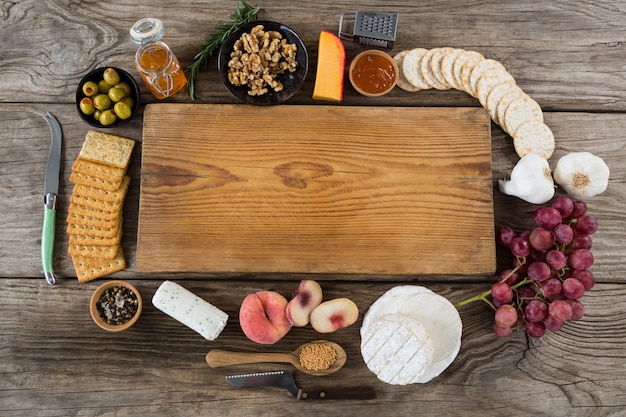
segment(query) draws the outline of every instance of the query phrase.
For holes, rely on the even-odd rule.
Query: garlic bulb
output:
[[[537,154],[529,153],[518,161],[511,173],[511,177],[510,181],[498,180],[499,188],[502,193],[515,196],[533,204],[542,204],[550,200],[554,195],[555,191],[554,182],[551,175],[551,171],[547,160]]]
[[[574,152],[563,156],[558,162],[554,171],[554,180],[567,192],[570,197],[577,199],[584,199],[596,195],[605,191],[608,185],[610,171],[603,159],[588,152]]]

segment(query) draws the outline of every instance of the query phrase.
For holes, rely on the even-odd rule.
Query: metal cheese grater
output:
[[[345,13],[341,15],[339,26],[339,37],[346,40],[355,41],[363,45],[392,49],[396,36],[396,32],[398,20],[398,13],[392,13],[362,12],[357,11],[354,15],[354,20],[353,33],[351,34],[343,31],[344,19],[348,20],[352,13]]]

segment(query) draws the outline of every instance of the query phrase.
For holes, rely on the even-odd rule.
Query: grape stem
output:
[[[473,297],[464,300],[454,304],[455,307],[460,307],[464,305],[469,304],[476,301],[482,301],[486,303],[494,310],[496,310],[496,308],[491,301],[488,300],[488,298],[491,294],[493,290],[489,290],[481,293]],[[511,289],[514,290],[518,288],[528,284],[534,282],[531,278],[525,278],[525,279],[516,284],[511,286]]]

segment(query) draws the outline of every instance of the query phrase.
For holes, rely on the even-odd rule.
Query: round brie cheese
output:
[[[368,353],[363,351],[366,336],[381,325],[376,323],[388,321],[389,317],[397,316],[404,322],[413,322],[425,329],[433,350],[432,361],[428,363],[423,373],[410,381],[410,383],[425,383],[442,373],[452,362],[456,357],[460,349],[462,329],[462,323],[457,310],[450,301],[443,297],[422,286],[410,285],[393,287],[372,304],[365,315],[361,326],[362,348],[362,354],[365,360]],[[391,362],[399,359],[391,357]],[[370,343],[375,343],[373,339]]]
[[[433,344],[425,329],[421,324],[410,317],[397,314],[390,314],[375,322],[369,327],[362,329],[361,352],[368,367],[383,382],[396,385],[404,385],[417,382],[423,376],[433,359]]]

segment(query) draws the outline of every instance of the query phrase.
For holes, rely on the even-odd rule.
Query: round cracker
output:
[[[475,60],[471,59],[466,62],[461,69],[461,84],[464,91],[473,96],[474,96],[471,88],[470,79],[470,74],[478,65],[486,59],[484,58]]]
[[[543,113],[539,104],[529,96],[524,94],[512,102],[507,108],[505,112],[502,127],[509,135],[513,136],[519,126],[527,120],[535,120],[543,122]]]
[[[422,75],[422,72],[420,68],[420,62],[423,56],[428,50],[424,48],[414,48],[405,55],[403,61],[402,70],[407,81],[414,86],[421,90],[433,88],[428,84]]]
[[[404,74],[403,69],[402,71],[404,58],[408,53],[408,49],[395,54],[394,59],[399,69],[399,73],[397,82],[397,86],[402,89],[409,92],[416,92],[420,90],[419,88],[409,83]]]
[[[501,127],[506,131],[504,123],[504,116],[506,111],[511,103],[520,97],[527,95],[521,89],[517,90],[514,90],[507,94],[503,96],[497,105],[496,110],[497,114],[497,118]]]
[[[432,71],[431,67],[431,63],[433,56],[437,53],[440,48],[435,48],[427,51],[423,56],[420,62],[420,67],[423,77],[430,86],[438,90],[444,90],[448,89],[445,85],[439,82]]]
[[[458,90],[462,88],[457,84],[456,79],[454,75],[453,68],[455,60],[457,59],[459,55],[466,51],[463,49],[455,48],[451,48],[443,57],[441,61],[441,72],[446,84],[450,85],[452,89],[453,88]]]
[[[476,96],[483,107],[486,107],[487,102],[487,98],[492,89],[498,85],[509,82],[515,83],[513,76],[508,72],[497,69],[493,69],[484,73],[478,81],[476,85]]]
[[[476,62],[485,59],[483,55],[478,52],[474,51],[465,51],[458,56],[453,65],[453,72],[455,79],[456,84],[460,90],[464,90],[463,86],[462,77],[462,70],[465,64],[469,62]]]
[[[431,69],[432,73],[437,81],[448,89],[452,86],[447,83],[444,77],[442,71],[442,61],[445,55],[450,52],[454,48],[447,47],[437,48],[437,49],[432,56],[430,62]]]
[[[555,149],[555,141],[554,136],[550,128],[543,122],[536,120],[528,120],[520,125],[513,136],[514,147],[519,157],[522,158],[530,153],[534,153],[542,157],[547,160],[551,157]]]
[[[515,82],[507,82],[496,86],[490,91],[487,97],[486,103],[485,107],[488,111],[492,120],[497,124],[500,125],[500,122],[497,116],[497,106],[504,96],[510,93],[515,92],[522,93],[521,87],[517,86]]]
[[[468,76],[469,91],[472,96],[477,97],[477,84],[482,75],[491,70],[495,69],[507,72],[504,66],[498,61],[491,59],[484,59],[477,63],[471,71]]]

